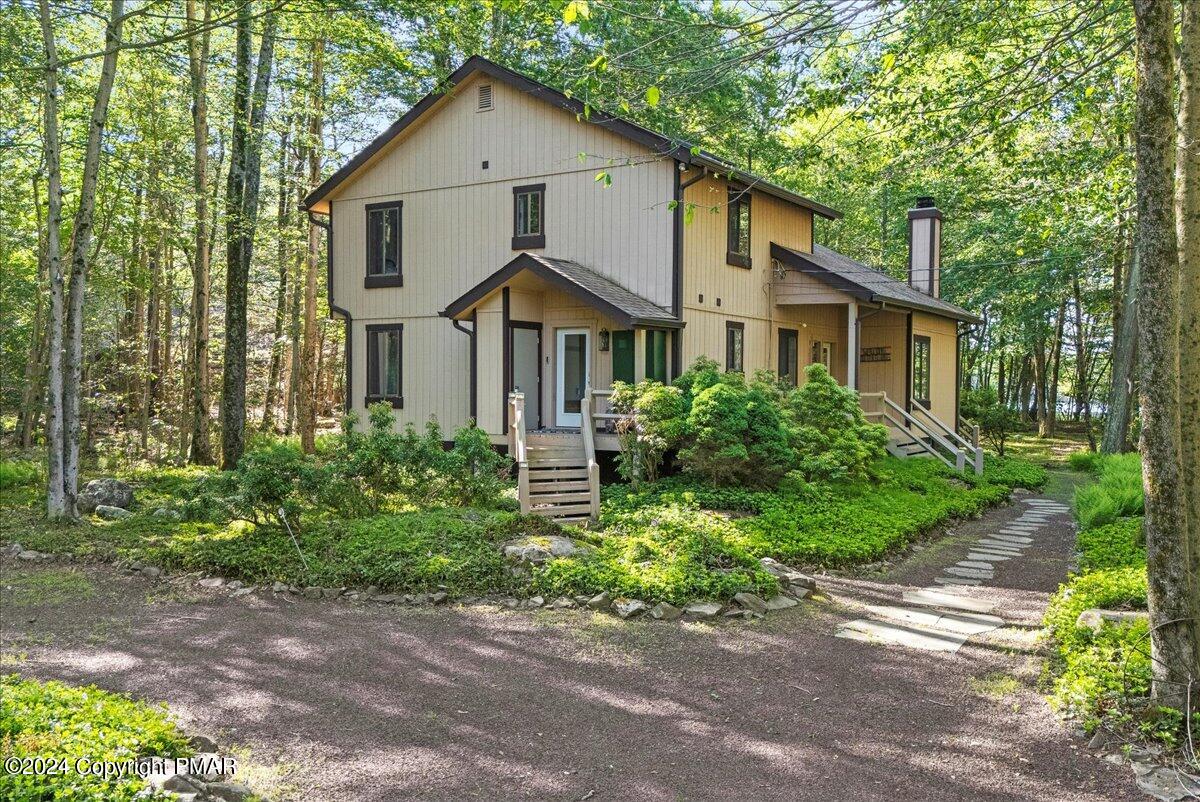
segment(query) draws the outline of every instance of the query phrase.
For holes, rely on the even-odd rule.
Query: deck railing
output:
[[[509,411],[509,453],[516,464],[518,471],[518,495],[522,514],[530,512],[529,473],[524,406],[524,394],[518,391],[510,392],[508,399]]]
[[[593,519],[598,518],[600,505],[600,469],[596,458],[595,437],[595,424],[593,407],[597,393],[588,385],[581,401],[581,432],[583,443],[584,455],[587,463],[588,481],[590,499],[591,515]]]
[[[914,412],[907,411],[882,392],[860,393],[860,402],[863,406],[865,417],[876,422],[884,422],[903,435],[911,439],[911,444],[932,455],[954,470],[964,472],[969,461],[975,474],[983,473],[983,451],[952,430],[923,406],[914,402]],[[905,455],[898,448],[889,444],[889,451],[898,455]]]

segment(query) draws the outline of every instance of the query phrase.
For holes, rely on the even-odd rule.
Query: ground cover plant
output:
[[[1048,666],[1052,701],[1063,713],[1078,718],[1089,730],[1101,725],[1129,728],[1173,746],[1180,734],[1180,715],[1147,702],[1151,678],[1147,624],[1143,621],[1128,623],[1104,622],[1098,630],[1076,625],[1080,614],[1086,609],[1145,610],[1147,603],[1145,544],[1142,534],[1141,477],[1137,455],[1089,456],[1072,457],[1071,465],[1090,471],[1096,480],[1077,489],[1073,506],[1080,528],[1076,541],[1080,554],[1080,573],[1071,576],[1051,600],[1044,621],[1053,650]]]
[[[74,771],[74,762],[82,757],[90,761],[131,761],[143,756],[186,757],[193,753],[187,742],[163,709],[94,687],[71,687],[54,681],[44,682],[11,674],[0,677],[0,758],[67,760],[71,770],[61,773],[41,774],[0,771],[0,798],[14,802],[38,802],[49,799],[103,799],[108,801],[174,799],[174,794],[147,794],[145,781],[135,775],[106,778]]]

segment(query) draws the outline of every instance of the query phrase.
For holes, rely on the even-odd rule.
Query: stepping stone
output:
[[[1004,561],[1010,559],[1010,556],[996,553],[978,552],[972,552],[967,555],[966,561]]]
[[[1036,531],[1041,528],[1040,525],[1032,524],[1024,524],[1017,522],[1019,523],[1011,523],[1003,527],[1001,531],[1005,531],[1014,530],[1021,533],[1031,533]]]
[[[1004,619],[994,615],[962,612],[964,613],[948,613],[940,617],[936,624],[937,628],[947,631],[970,636],[994,630],[1003,627],[1006,623]]]
[[[977,586],[982,584],[982,580],[954,577],[936,577],[934,581],[945,586]]]
[[[961,568],[954,565],[944,569],[944,573],[954,576],[978,579],[992,579],[994,575],[992,570],[985,570],[969,568]]]
[[[984,599],[971,598],[940,588],[931,587],[912,591],[905,591],[902,595],[902,601],[907,604],[925,606],[939,607],[952,610],[958,610],[970,612],[989,613],[995,608],[995,603]]]
[[[966,559],[959,561],[956,565],[960,567],[976,569],[985,569],[991,571],[993,567],[990,562],[984,561],[982,555],[980,560],[974,560]]]
[[[1001,551],[1003,553],[1018,556],[1022,553],[1020,545],[1007,542],[985,539],[977,542],[977,546],[982,546]]]
[[[873,620],[883,619],[907,626],[916,626],[968,635],[978,634],[1004,626],[1006,622],[1000,617],[981,613],[964,611],[948,612],[931,608],[921,607],[867,606],[873,615]]]
[[[915,625],[865,619],[858,619],[845,624],[835,632],[837,637],[878,644],[902,646],[916,649],[949,652],[956,652],[967,640],[967,635],[939,630]]]
[[[1002,532],[991,535],[992,539],[1024,546],[1032,544],[1033,539],[1024,535],[1009,534]]]

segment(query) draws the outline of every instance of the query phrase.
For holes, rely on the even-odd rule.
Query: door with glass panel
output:
[[[580,427],[582,422],[581,408],[590,373],[590,338],[588,329],[557,329],[556,334],[556,395],[555,424],[562,427]]]

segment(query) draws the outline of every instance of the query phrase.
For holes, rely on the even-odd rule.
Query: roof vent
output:
[[[478,100],[477,111],[485,111],[493,109],[493,86],[490,84],[481,84],[478,88]]]

